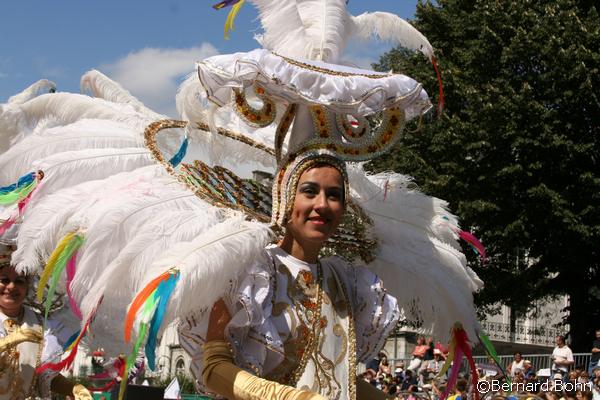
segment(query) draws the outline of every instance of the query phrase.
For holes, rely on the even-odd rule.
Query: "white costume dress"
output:
[[[318,264],[309,264],[293,257],[278,247],[272,245],[266,248],[264,261],[253,265],[231,287],[229,294],[224,298],[232,313],[232,318],[226,329],[226,335],[233,349],[237,365],[261,377],[321,394],[329,399],[356,399],[355,383],[357,362],[363,362],[373,357],[381,348],[398,321],[399,311],[396,300],[385,292],[381,280],[366,268],[352,267],[338,257],[328,257],[320,260]],[[199,381],[202,375],[202,347],[208,324],[208,312],[201,311],[183,320],[179,327],[180,341],[193,360],[192,371]]]
[[[49,322],[48,327],[44,333],[44,343],[23,342],[0,354],[0,400],[20,400],[31,397],[50,398],[50,382],[57,373],[53,371],[46,371],[39,376],[35,377],[35,369],[43,363],[59,361],[63,351],[57,336],[61,337],[66,333],[59,324]],[[26,307],[22,319],[9,318],[0,311],[0,339],[20,329],[33,329],[42,332],[42,317]]]

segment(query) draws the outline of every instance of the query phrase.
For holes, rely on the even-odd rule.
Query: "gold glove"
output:
[[[92,400],[93,398],[89,391],[83,385],[79,384],[78,384],[73,387],[73,388],[72,392],[74,396],[75,400]]]
[[[228,343],[221,340],[215,340],[204,343],[204,359],[203,380],[205,385],[211,390],[231,400],[327,400],[323,396],[303,390],[298,389],[257,377],[235,366]]]
[[[38,343],[42,341],[44,337],[40,331],[32,329],[18,329],[13,332],[4,338],[0,338],[0,351],[6,351],[9,347],[13,347],[23,342],[29,342]]]

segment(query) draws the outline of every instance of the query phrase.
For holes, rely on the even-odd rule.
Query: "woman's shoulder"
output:
[[[334,269],[336,273],[347,281],[363,284],[370,286],[374,284],[380,284],[381,281],[377,275],[365,266],[354,264],[343,258],[333,255],[335,256],[329,256],[321,259],[321,264]]]

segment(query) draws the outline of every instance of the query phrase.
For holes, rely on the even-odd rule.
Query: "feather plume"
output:
[[[425,36],[421,33],[408,22],[394,14],[383,12],[374,12],[372,13],[366,13],[352,17],[353,27],[352,32],[354,36],[363,39],[368,39],[374,36],[383,41],[389,41],[414,51],[421,51],[431,62],[434,53],[433,48]]]
[[[117,174],[103,180],[97,180],[83,183],[57,192],[45,197],[43,202],[32,204],[33,207],[27,210],[21,226],[17,243],[17,249],[13,254],[13,262],[19,272],[34,273],[39,271],[41,260],[47,259],[64,233],[67,221],[81,210],[82,216],[78,219],[85,226],[85,213],[92,213],[97,209],[93,206],[98,202],[103,203],[110,201],[111,197],[105,198],[106,188],[110,187],[125,188],[133,182],[140,181],[151,182],[158,177],[163,176],[167,173],[161,165],[152,165],[127,172]]]
[[[154,119],[137,112],[132,108],[100,99],[96,99],[77,94],[65,93],[44,94],[15,107],[6,107],[0,115],[0,131],[4,137],[10,138],[10,146],[15,144],[32,134],[39,134],[50,128],[69,125],[75,122],[87,119],[95,119],[111,121],[129,126],[133,130],[141,134],[146,126],[151,123]],[[0,147],[5,148],[9,145],[0,138]]]
[[[422,330],[442,339],[448,336],[455,321],[461,320],[470,333],[475,331],[478,325],[474,309],[472,293],[481,286],[481,282],[467,266],[465,256],[458,250],[457,237],[454,228],[448,221],[456,221],[445,208],[445,202],[426,196],[410,188],[410,180],[397,174],[387,173],[367,176],[360,166],[349,166],[348,170],[353,199],[374,222],[373,233],[378,240],[379,250],[378,258],[367,266],[382,278],[388,291],[397,298],[405,314],[410,320],[423,322]]]
[[[81,253],[76,276],[71,286],[75,299],[84,306],[82,310],[85,316],[85,307],[83,299],[99,277],[104,269],[114,260],[125,246],[143,226],[150,223],[162,212],[170,210],[187,210],[191,213],[197,212],[201,213],[209,206],[198,198],[191,192],[183,188],[178,184],[157,190],[157,188],[164,185],[159,182],[154,182],[150,185],[137,187],[135,191],[131,190],[112,194],[114,198],[109,204],[96,204],[93,219],[87,218],[86,246]]]
[[[76,233],[69,241],[64,248],[63,252],[59,255],[53,268],[50,284],[49,285],[45,303],[45,312],[44,316],[47,320],[48,313],[53,300],[53,299],[58,282],[66,266],[74,256],[77,251],[84,242],[84,238],[82,234]],[[38,291],[38,297],[39,295],[39,289]]]
[[[77,151],[65,151],[45,158],[34,163],[33,167],[38,170],[42,170],[45,174],[44,185],[37,190],[34,204],[39,200],[59,190],[71,187],[87,181],[99,180],[123,172],[131,171],[146,166],[154,164],[153,157],[146,148],[115,148],[89,149]]]
[[[308,42],[310,47],[304,57],[309,59],[335,63],[339,61],[340,57],[344,50],[346,39],[352,28],[352,22],[350,14],[346,10],[346,0],[297,0],[298,10],[304,25]]]
[[[265,48],[285,56],[292,57],[307,57],[308,50],[311,46],[308,42],[308,37],[306,33],[304,22],[299,13],[296,1],[284,2],[276,0],[250,0],[253,5],[258,9],[260,18],[264,33],[255,37],[258,42]]]
[[[71,241],[76,235],[73,231],[65,235],[60,241],[58,245],[49,258],[46,263],[46,266],[40,278],[37,291],[36,296],[38,302],[42,300],[45,287],[49,280],[52,274],[60,256],[63,254],[66,248]]]
[[[96,70],[90,70],[81,77],[80,84],[82,93],[89,92],[96,98],[101,98],[110,102],[131,106],[136,112],[155,120],[167,118],[165,116],[157,113],[148,108],[128,91],[123,88],[120,84],[108,78],[107,76]]]
[[[82,309],[89,310],[97,303],[101,293],[110,292],[110,301],[104,304],[100,318],[104,318],[123,321],[125,317],[125,310],[131,299],[131,294],[141,288],[149,266],[173,245],[182,242],[188,242],[203,234],[211,227],[223,221],[226,216],[221,209],[214,207],[203,213],[182,210],[162,212],[138,230],[115,259],[103,269],[102,273],[96,280],[83,301]],[[117,329],[113,324],[101,324],[95,328],[98,335],[103,337],[114,338],[114,343],[120,342],[122,337],[122,331]],[[117,353],[123,351],[123,347],[111,346],[110,351]]]
[[[42,94],[50,93],[54,93],[56,90],[56,84],[53,82],[45,79],[41,79],[36,82],[20,93],[12,96],[8,100],[8,104],[15,105],[22,104]]]
[[[188,243],[181,243],[171,247],[161,258],[154,263],[149,271],[148,276],[154,276],[159,271],[163,271],[168,268],[177,268],[181,275],[179,283],[174,291],[165,316],[167,323],[175,320],[178,316],[190,314],[198,308],[211,306],[216,300],[222,296],[228,286],[230,280],[238,276],[249,263],[263,261],[264,253],[264,247],[271,241],[272,233],[266,224],[248,221],[241,215],[233,214],[223,222],[215,226],[199,237]],[[193,303],[188,301],[189,297],[196,299]]]
[[[227,289],[230,280],[237,276],[246,265],[254,260],[258,262],[264,255],[264,246],[271,240],[271,232],[265,224],[245,221],[243,214],[233,211],[221,222],[209,228],[190,241],[176,243],[167,247],[155,260],[151,265],[147,264],[141,276],[133,278],[130,273],[122,274],[114,272],[107,283],[110,293],[110,298],[105,298],[96,321],[96,330],[101,329],[104,336],[121,338],[124,330],[125,311],[132,300],[132,293],[137,293],[153,279],[165,271],[174,268],[180,270],[180,278],[165,312],[163,326],[167,326],[181,316],[186,315],[200,308],[212,305]],[[123,274],[136,285],[131,290],[127,287],[119,284],[115,294],[115,286],[112,282],[123,282]],[[93,302],[92,297],[99,296],[97,292],[89,291],[82,308],[84,316],[88,305]],[[194,298],[193,303],[188,300]]]
[[[141,134],[132,132],[129,128],[111,121],[87,121],[82,121],[66,126],[48,130],[44,136],[32,135],[27,137],[0,156],[0,182],[9,182],[14,181],[29,170],[34,162],[50,155],[66,151],[99,148],[116,148],[133,147],[144,148],[144,143]]]
[[[20,93],[9,98],[8,103],[4,104],[0,104],[0,154],[7,150],[11,144],[14,144],[24,123],[20,109],[20,105],[44,93],[52,93],[56,90],[56,86],[53,82],[43,79],[33,84]]]

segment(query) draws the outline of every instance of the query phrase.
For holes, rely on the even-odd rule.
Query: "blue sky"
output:
[[[152,108],[174,116],[174,95],[181,78],[194,69],[194,61],[216,54],[250,50],[259,46],[252,37],[259,28],[256,10],[249,4],[245,5],[235,21],[236,29],[229,40],[223,39],[223,27],[227,10],[216,11],[210,6],[218,0],[15,0],[3,2],[0,17],[0,104],[42,77],[56,82],[59,91],[79,92],[79,79],[88,69],[98,69],[117,81]],[[368,11],[387,11],[409,19],[414,15],[417,0],[352,0],[349,4],[349,11],[355,15]],[[391,46],[385,44],[364,43],[349,47],[349,56],[358,66],[367,66]]]

